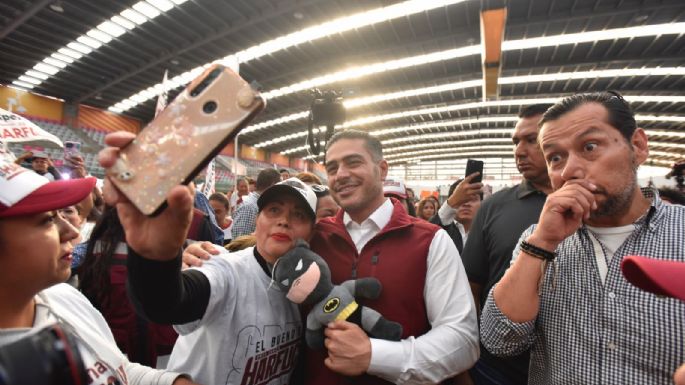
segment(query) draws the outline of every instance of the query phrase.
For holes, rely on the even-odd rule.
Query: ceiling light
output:
[[[38,63],[32,68],[34,69],[41,72],[46,73],[50,75],[53,75],[59,72],[59,68],[54,67],[41,62],[42,63]]]
[[[141,1],[136,4],[133,5],[132,8],[140,13],[150,19],[152,19],[160,15],[160,14],[159,10],[144,1]]]
[[[450,154],[448,153],[458,154],[466,152],[473,152],[474,150],[481,151],[488,151],[492,150],[499,151],[506,151],[510,154],[513,154],[512,147],[511,145],[485,145],[484,146],[457,148],[428,149],[426,150],[412,151],[384,156],[384,159],[390,161],[402,157],[407,157],[420,155],[441,154]]]
[[[254,46],[229,56],[234,56],[238,58],[239,64],[307,42],[376,24],[382,22],[462,2],[467,0],[434,0],[430,1],[420,0],[410,0],[399,3],[344,17],[298,31]],[[176,78],[170,79],[173,85]],[[122,16],[126,16],[122,11]]]
[[[106,33],[101,30],[96,28],[89,31],[85,34],[92,38],[97,40],[105,44],[111,41],[112,40],[112,36],[110,34]]]
[[[387,120],[432,114],[491,107],[510,106],[519,106],[536,104],[557,103],[562,97],[549,97],[547,98],[527,98],[465,103],[408,110],[384,114],[365,116],[346,122],[340,128],[350,128]],[[306,118],[309,114],[308,110],[265,121],[248,127],[241,132],[249,133],[285,123]],[[647,95],[638,96],[630,95],[624,95],[625,100],[632,102],[681,103],[685,102],[685,96],[669,96]],[[262,147],[287,141],[286,136],[256,143],[254,147]],[[372,99],[380,95],[355,99],[348,99],[345,106],[349,109],[350,105],[355,107],[365,105],[357,101],[361,99]],[[640,115],[636,115],[636,120],[658,120],[664,117],[652,117]],[[307,132],[303,131],[290,135],[295,139],[306,136]],[[671,121],[680,121],[681,117],[665,117]]]
[[[170,0],[176,5],[180,5],[186,2],[188,0]]]
[[[32,84],[17,80],[16,80],[12,82],[12,84],[18,87],[29,90],[33,88],[35,86]]]
[[[36,85],[40,85],[42,82],[41,80],[24,75],[22,75],[18,77],[18,80]]]
[[[61,54],[69,57],[73,59],[78,59],[83,56],[82,55],[82,54],[75,50],[67,48],[59,48],[57,52]]]
[[[460,48],[441,51],[423,55],[419,55],[390,61],[375,63],[363,66],[355,67],[333,73],[310,79],[271,91],[261,94],[266,100],[329,84],[393,70],[422,65],[461,57],[474,55],[480,52],[480,46],[468,46]]]
[[[42,72],[37,71],[33,70],[27,70],[25,74],[34,78],[45,80],[49,78],[49,75]]]
[[[138,25],[145,23],[148,19],[146,17],[139,13],[131,9],[126,9],[120,13],[121,16],[126,19]]]
[[[80,43],[89,47],[93,49],[96,49],[103,45],[100,41],[84,35],[77,38],[76,40]]]
[[[62,61],[51,57],[46,57],[48,58],[43,59],[43,62],[50,65],[57,67],[61,69],[66,67],[68,63],[66,63]]]
[[[49,8],[54,11],[60,13],[64,13],[64,9],[61,1],[58,0],[49,5]]]
[[[51,57],[69,64],[73,63],[73,58],[67,56],[56,52],[52,54],[51,54],[50,58]]]
[[[116,15],[118,16],[113,16],[110,20],[117,25],[129,30],[135,28],[136,24],[132,23],[129,19]]]
[[[174,4],[171,2],[167,0],[147,0],[145,1],[163,12],[165,12],[173,8]]]
[[[474,152],[465,152],[456,154],[463,157],[473,157],[475,158],[486,155],[491,155],[509,157],[513,157],[513,152],[509,151],[485,151],[483,152],[478,151]],[[410,162],[418,160],[424,161],[430,159],[434,159],[443,158],[449,155],[449,153],[444,154],[428,155],[418,157],[411,157],[395,159],[388,163],[399,163]]]
[[[682,34],[685,29],[685,22],[679,23],[670,23],[623,28],[565,34],[550,36],[512,40],[506,41],[502,43],[502,50],[507,51],[511,50],[537,48],[549,46],[556,46],[568,44],[577,44],[589,42],[627,38],[627,39],[645,36],[656,36],[668,34]]]
[[[111,21],[106,21],[97,26],[98,30],[103,32],[112,37],[117,37],[125,33],[126,29],[119,25]]]
[[[76,42],[72,42],[67,44],[67,48],[68,47],[85,55],[89,54],[93,50],[87,46],[84,45]]]

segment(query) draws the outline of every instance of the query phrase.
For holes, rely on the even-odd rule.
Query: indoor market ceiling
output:
[[[512,158],[511,132],[521,105],[549,101],[578,92],[613,90],[621,92],[634,108],[640,125],[647,129],[651,145],[650,165],[668,166],[685,153],[685,0],[434,0],[402,1],[380,0],[74,0],[3,0],[0,4],[0,82],[77,103],[98,107],[147,121],[152,118],[163,75],[168,70],[173,95],[206,64],[218,60],[238,65],[241,76],[260,85],[267,99],[267,109],[239,136],[239,142],[296,157],[312,156],[306,143],[307,119],[313,88],[342,92],[348,118],[344,126],[368,131],[382,139],[387,159],[395,166],[418,161],[481,157]],[[507,4],[496,94],[483,98],[483,73],[481,12],[494,4]]]

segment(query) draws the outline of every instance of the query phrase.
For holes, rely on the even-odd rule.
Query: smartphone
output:
[[[466,168],[465,177],[477,172],[481,173],[473,179],[470,183],[478,183],[482,182],[484,162],[478,160],[468,159],[466,164]]]
[[[265,102],[261,95],[236,73],[223,65],[214,64],[192,82],[151,122],[146,126],[132,142],[121,150],[117,163],[106,171],[115,186],[144,214],[153,216],[162,211],[166,205],[165,196],[175,185],[189,183],[238,133],[245,126],[265,107]]]
[[[67,167],[73,165],[71,159],[76,156],[81,156],[81,143],[73,141],[65,141],[64,144],[64,156],[63,154],[64,163]]]

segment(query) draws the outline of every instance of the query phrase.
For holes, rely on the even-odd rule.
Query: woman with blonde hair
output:
[[[424,198],[419,202],[418,207],[418,211],[417,216],[422,219],[429,221],[432,216],[437,212],[437,206],[434,199],[428,198]]]

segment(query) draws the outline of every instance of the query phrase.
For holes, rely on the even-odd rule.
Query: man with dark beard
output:
[[[620,273],[620,261],[627,255],[645,255],[662,260],[685,260],[685,207],[664,205],[654,190],[640,190],[636,177],[637,167],[648,158],[647,138],[643,129],[637,127],[632,111],[621,95],[611,92],[569,96],[550,108],[541,119],[538,140],[544,154],[553,191],[544,204],[538,223],[524,232],[514,253],[514,261],[499,283],[489,293],[482,315],[481,342],[491,353],[504,356],[516,354],[531,347],[529,384],[671,384],[672,373],[685,358],[683,317],[685,304],[674,300],[660,299],[633,286]]]

